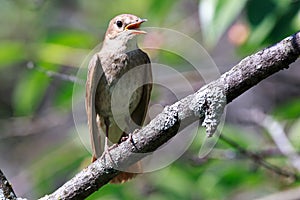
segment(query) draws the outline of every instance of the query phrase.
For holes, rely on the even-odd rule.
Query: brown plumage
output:
[[[136,42],[136,35],[146,33],[138,29],[141,23],[147,21],[130,14],[123,14],[112,19],[109,24],[101,50],[94,55],[90,62],[88,72],[86,87],[86,108],[93,152],[93,161],[101,156],[103,152],[108,153],[108,142],[115,143],[119,143],[122,137],[127,135],[135,130],[138,126],[142,126],[146,115],[152,87],[152,84],[142,84],[152,82],[152,75],[150,61],[146,53],[138,48]],[[122,172],[110,182],[114,183],[122,183],[134,177],[134,173]],[[141,167],[138,162],[129,168],[136,172],[141,172]],[[128,91],[133,94],[128,96]],[[105,141],[102,139],[105,135]]]

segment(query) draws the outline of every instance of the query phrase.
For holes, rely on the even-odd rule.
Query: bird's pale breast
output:
[[[96,103],[96,111],[102,116],[108,118],[113,118],[112,106],[115,106],[118,116],[123,115],[128,118],[128,111],[132,113],[139,103],[141,99],[143,91],[143,81],[146,80],[146,70],[143,70],[143,67],[148,67],[143,65],[149,63],[145,53],[138,49],[135,50],[127,53],[126,52],[126,56],[119,56],[123,59],[116,58],[111,60],[111,62],[106,62],[101,65],[110,63],[110,68],[106,72],[111,73],[104,76],[102,76],[97,88]],[[111,74],[114,74],[114,78],[110,84],[107,78]],[[136,66],[141,66],[141,68],[135,69]],[[111,102],[114,102],[117,104],[112,105]],[[112,96],[114,99],[112,101]]]

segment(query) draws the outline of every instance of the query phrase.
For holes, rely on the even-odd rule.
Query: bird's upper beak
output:
[[[142,23],[147,21],[147,19],[140,19],[140,20],[134,23],[128,24],[125,28],[125,30],[130,30],[133,32],[131,33],[138,34],[146,34],[146,32],[139,29],[139,28]]]

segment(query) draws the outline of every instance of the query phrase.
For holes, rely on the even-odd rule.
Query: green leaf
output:
[[[55,105],[60,107],[64,109],[70,109],[71,107],[72,98],[73,90],[73,83],[65,82],[60,87],[57,95],[55,99]]]
[[[299,119],[295,121],[290,128],[288,135],[289,135],[289,138],[291,142],[295,147],[295,149],[300,149],[300,139],[299,135],[300,129],[300,119]]]
[[[292,0],[282,1],[267,0],[263,1],[257,0],[252,0],[248,2],[246,12],[249,24],[251,28],[251,32],[250,36],[247,41],[242,47],[242,53],[247,54],[251,53],[255,49],[262,47],[260,46],[271,44],[276,42],[286,36],[293,33],[292,26],[293,22],[292,18],[296,17],[299,9],[299,2],[295,2],[295,5]]]
[[[203,40],[207,46],[207,47],[212,48],[214,47],[224,33],[236,18],[238,14],[240,14],[245,5],[247,1],[245,0],[202,0],[199,4],[199,13],[200,23],[201,29],[203,33]]]
[[[15,113],[16,116],[29,115],[33,113],[36,109],[44,94],[49,82],[49,78],[44,74],[40,72],[36,71],[28,71],[28,72],[24,74],[22,79],[20,80],[19,81],[14,91],[13,98],[13,105]]]
[[[1,41],[0,46],[0,64],[1,68],[12,64],[17,63],[23,60],[26,56],[26,51],[23,44],[19,42],[15,41],[11,41],[7,40],[9,41]]]
[[[62,45],[79,48],[90,48],[96,45],[97,43],[96,39],[98,39],[92,35],[87,33],[88,32],[83,32],[76,30],[71,30],[57,29],[59,30],[51,31],[49,32],[45,42],[48,43],[50,43]]]
[[[71,66],[80,66],[89,51],[81,49],[69,47],[69,46],[55,44],[49,43],[45,43],[37,46],[35,46],[37,54],[38,60],[43,62],[47,62],[57,64]]]
[[[300,99],[295,99],[279,106],[273,111],[273,115],[274,114],[276,118],[283,119],[295,119],[300,117]]]

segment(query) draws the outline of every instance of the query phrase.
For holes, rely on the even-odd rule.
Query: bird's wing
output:
[[[86,100],[85,98],[87,116],[88,122],[89,131],[91,139],[93,154],[94,158],[100,157],[102,152],[101,151],[101,138],[100,140],[101,135],[98,128],[96,117],[97,117],[95,105],[95,98],[98,84],[103,73],[103,72],[100,59],[97,54],[95,54],[89,63],[87,80],[86,85]]]
[[[138,54],[139,60],[138,65],[144,65],[145,69],[146,67],[145,74],[145,83],[149,83],[150,84],[145,84],[142,91],[143,91],[141,99],[139,102],[139,103],[133,112],[132,111],[131,117],[132,119],[137,125],[142,126],[146,117],[147,112],[151,94],[152,86],[152,72],[150,60],[147,54],[141,50],[140,49]]]

